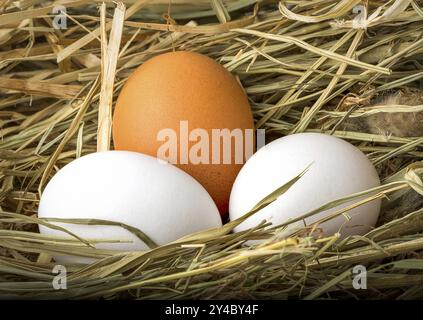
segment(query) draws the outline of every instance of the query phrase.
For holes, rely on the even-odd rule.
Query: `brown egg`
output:
[[[158,55],[143,64],[128,78],[121,92],[116,104],[113,121],[113,136],[115,149],[135,151],[154,156],[171,162],[198,180],[210,194],[222,215],[227,213],[230,193],[234,181],[243,164],[254,149],[254,140],[249,139],[253,136],[254,122],[247,98],[241,86],[225,68],[211,58],[192,52],[181,51]],[[226,133],[226,145],[224,137]]]

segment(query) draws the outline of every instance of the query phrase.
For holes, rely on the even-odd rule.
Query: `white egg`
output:
[[[39,206],[38,217],[43,218],[84,219],[99,219],[119,222],[139,229],[159,245],[168,243],[188,234],[210,228],[221,226],[221,219],[217,208],[209,194],[195,179],[176,167],[140,153],[121,151],[110,151],[90,154],[75,160],[62,168],[50,181],[43,192]],[[149,247],[129,231],[118,226],[103,226],[68,224],[53,222],[86,239],[108,239],[126,241],[131,243],[100,243],[96,247],[110,250],[129,251],[144,250]],[[45,234],[69,237],[64,232],[40,226],[40,231]],[[56,260],[67,262],[90,262],[83,259],[55,256]]]
[[[378,186],[380,182],[378,175],[373,165],[359,149],[344,140],[328,135],[313,133],[302,133],[287,136],[276,140],[260,149],[247,162],[241,170],[235,181],[231,194],[229,207],[231,220],[238,218],[253,208],[263,198],[299,174],[310,165],[309,171],[285,193],[272,203],[255,214],[237,227],[234,231],[241,231],[255,226],[264,220],[269,221],[275,226],[296,218],[333,200]],[[376,224],[380,209],[380,199],[365,204],[351,210],[347,214],[353,218],[349,221],[342,215],[323,223],[319,227],[325,235],[331,235],[339,231],[342,237],[350,235],[361,235],[366,233]],[[333,212],[347,206],[350,202],[305,219],[305,224],[310,225]],[[304,221],[291,224],[289,231],[304,225]]]

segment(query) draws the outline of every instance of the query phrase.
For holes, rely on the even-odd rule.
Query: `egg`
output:
[[[221,226],[221,219],[217,208],[206,190],[194,179],[178,168],[150,156],[128,151],[106,151],[87,155],[77,159],[66,165],[54,175],[44,190],[40,201],[38,213],[39,218],[84,219],[100,219],[122,223],[139,229],[158,245],[166,244],[188,234],[210,228]],[[123,241],[127,243],[99,243],[96,248],[123,251],[134,251],[148,249],[147,245],[131,232],[119,226],[86,225],[52,222],[85,239],[102,239]],[[44,234],[70,237],[66,233],[40,225],[40,232]],[[55,260],[69,262],[90,262],[83,259],[64,257],[58,255]]]
[[[245,160],[251,155],[254,141],[248,138],[255,126],[247,97],[242,88],[233,75],[213,59],[200,54],[186,51],[179,51],[159,55],[147,61],[135,70],[125,83],[116,102],[113,119],[113,138],[115,149],[141,152],[171,162],[192,176],[202,184],[214,200],[221,214],[227,213],[230,193],[234,181]],[[241,145],[229,136],[230,145],[225,145],[224,138],[219,139],[219,130],[229,130],[231,134],[236,130],[243,133]]]
[[[236,219],[252,209],[260,200],[298,175],[305,169],[310,166],[306,172],[287,192],[283,194],[272,203],[241,223],[234,231],[239,231],[254,227],[264,220],[270,221],[275,226],[287,222],[336,199],[379,186],[380,182],[378,175],[373,165],[359,149],[344,140],[329,135],[314,133],[301,133],[291,135],[275,140],[257,151],[246,163],[237,177],[232,190],[230,200],[230,220]],[[380,209],[381,200],[375,200],[355,208],[346,213],[352,218],[348,222],[343,215],[319,224],[319,231],[325,235],[331,235],[339,231],[342,237],[350,235],[362,235],[369,231],[376,224]],[[302,221],[291,224],[286,233],[304,225],[308,226],[355,201],[352,201],[309,217]]]

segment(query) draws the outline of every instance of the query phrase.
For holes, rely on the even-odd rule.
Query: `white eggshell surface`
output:
[[[302,133],[287,136],[276,140],[263,147],[247,161],[237,177],[232,190],[230,200],[230,219],[234,220],[247,212],[263,198],[295,177],[310,165],[309,169],[301,179],[275,201],[248,219],[237,227],[235,231],[244,230],[255,226],[264,220],[270,221],[274,225],[279,225],[302,215],[330,201],[378,186],[380,182],[377,172],[366,156],[357,148],[344,140],[328,135],[313,133]],[[380,208],[380,200],[375,200],[347,212],[352,218],[348,223],[344,216],[339,216],[319,226],[325,235],[330,235],[340,231],[342,237],[357,234],[366,234],[376,223]],[[305,219],[305,224],[309,225],[351,203],[350,202]],[[291,225],[289,231],[304,225],[303,221]]]
[[[61,169],[49,182],[42,195],[38,214],[40,218],[91,219],[109,220],[126,224],[139,229],[159,245],[168,243],[188,234],[210,228],[222,226],[218,209],[205,189],[193,178],[178,168],[143,154],[124,151],[109,151],[89,154],[70,163]],[[93,226],[57,223],[53,222],[86,239],[109,239],[133,242],[131,243],[114,243],[98,244],[97,248],[126,251],[144,250],[148,248],[140,239],[127,230],[117,226]],[[63,232],[40,226],[41,233],[67,236]]]

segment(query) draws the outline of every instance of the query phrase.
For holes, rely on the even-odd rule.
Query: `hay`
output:
[[[421,1],[347,1],[319,0],[278,2],[270,1],[197,1],[179,0],[106,2],[107,8],[98,1],[55,1],[2,1],[0,20],[1,159],[0,264],[0,296],[27,298],[96,298],[175,299],[180,298],[335,299],[404,299],[423,298],[423,260],[421,254],[423,247],[423,161],[423,116],[421,79],[423,75],[423,13]],[[38,233],[38,224],[54,227],[50,221],[37,219],[37,207],[40,194],[48,181],[57,170],[77,157],[109,147],[111,107],[128,75],[140,64],[155,55],[172,50],[192,50],[215,58],[240,79],[250,99],[257,127],[266,128],[268,140],[296,132],[323,132],[343,138],[360,148],[375,165],[383,181],[380,187],[334,201],[303,215],[299,220],[323,210],[355,199],[354,207],[377,198],[384,199],[378,226],[364,237],[354,236],[339,241],[339,234],[324,238],[318,236],[318,223],[305,227],[283,240],[278,236],[285,226],[271,227],[264,223],[250,230],[234,234],[231,229],[243,220],[232,222],[221,228],[195,234],[159,248],[142,231],[120,224],[146,241],[152,249],[146,252],[117,253],[93,248],[93,244],[107,239],[88,242],[84,239],[46,236]],[[100,259],[89,266],[68,265],[67,290],[53,290],[54,254],[75,255]],[[353,289],[353,267],[364,264],[368,272],[367,290]],[[66,5],[67,30],[54,29],[52,10],[58,4]],[[295,182],[298,177],[261,201],[247,216],[268,204]],[[355,20],[352,10],[359,3],[363,3],[370,19]],[[114,224],[108,221],[80,220],[72,223],[93,224]],[[246,241],[264,238],[264,241],[246,246]],[[347,208],[333,214],[348,217]]]

